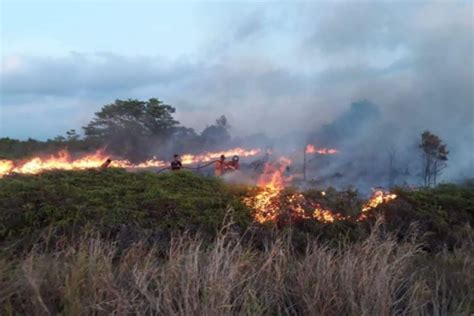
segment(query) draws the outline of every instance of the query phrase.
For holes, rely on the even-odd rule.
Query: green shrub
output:
[[[352,219],[333,223],[321,223],[312,219],[285,221],[285,213],[282,221],[272,224],[261,225],[253,222],[251,211],[242,204],[242,198],[254,190],[246,185],[227,184],[216,178],[204,177],[194,173],[183,171],[158,175],[148,172],[133,173],[118,169],[99,170],[76,171],[56,171],[35,175],[14,175],[0,179],[0,241],[13,242],[31,246],[39,236],[74,237],[86,232],[99,232],[104,236],[122,234],[126,245],[146,235],[155,234],[171,234],[176,231],[197,232],[212,237],[220,227],[230,209],[235,226],[243,233],[252,223],[252,233],[261,236],[272,236],[274,229],[291,230],[296,249],[304,249],[308,239],[319,239],[335,245],[365,239],[379,214],[385,218],[384,229],[388,232],[396,232],[401,240],[413,235],[422,236],[427,249],[438,251],[446,246],[451,249],[474,237],[471,224],[474,220],[474,189],[466,185],[443,184],[435,188],[414,190],[403,188],[394,189],[398,199],[381,205],[373,212],[368,221],[359,222],[355,220],[363,202],[356,191],[339,191],[329,188],[324,196],[320,191],[310,190],[303,193],[307,201],[318,204],[346,215],[350,215]],[[294,187],[283,191],[282,196],[294,193]]]
[[[240,201],[220,179],[204,177],[185,171],[158,175],[150,173],[132,173],[117,169],[110,169],[101,171],[90,170],[84,171],[61,171],[47,172],[40,175],[15,175],[0,180],[0,238],[13,239],[30,235],[50,227],[57,229],[74,229],[112,227],[121,225],[134,226],[147,230],[166,229],[213,231],[217,230],[229,208],[233,209],[234,220],[238,225],[247,226],[251,221],[250,211],[243,206]]]
[[[399,188],[394,191],[399,197],[395,200],[378,209],[383,213],[386,219],[387,227],[388,231],[397,231],[401,237],[407,236],[414,228],[416,234],[423,237],[423,241],[430,250],[438,250],[442,249],[446,246],[451,249],[465,243],[466,240],[472,240],[474,236],[474,232],[471,225],[474,221],[474,190],[471,188],[449,184],[445,184],[432,188],[426,188],[411,190]],[[416,223],[413,229],[412,223]]]

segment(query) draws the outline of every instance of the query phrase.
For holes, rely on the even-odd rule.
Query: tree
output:
[[[424,131],[421,136],[421,143],[419,147],[422,151],[423,174],[424,184],[426,186],[436,185],[438,177],[447,166],[448,155],[449,153],[446,144],[443,144],[442,140],[437,136],[428,131]]]
[[[62,143],[66,141],[66,138],[64,136],[60,135],[57,136],[53,139],[51,140],[54,142]]]
[[[173,134],[169,140],[174,153],[181,153],[184,151],[189,152],[200,151],[202,150],[199,137],[192,128],[188,128],[181,126],[176,128]]]
[[[66,137],[67,141],[71,142],[78,141],[79,139],[79,135],[77,134],[75,129],[71,129],[66,132]]]
[[[142,101],[134,99],[122,100],[116,100],[114,103],[103,106],[100,112],[95,113],[95,118],[84,128],[86,139],[95,142],[106,145],[108,150],[118,154],[121,154],[133,160],[137,160],[145,158],[152,148],[157,146],[165,141],[174,131],[179,122],[175,120],[172,115],[175,111],[175,108],[165,104],[157,98],[152,98],[147,101]]]
[[[222,115],[217,119],[216,120],[216,126],[221,127],[227,130],[230,126],[228,125],[228,121],[226,117],[223,115]]]
[[[229,141],[231,137],[228,131],[229,127],[227,119],[223,114],[217,119],[215,124],[206,127],[201,134],[204,144],[210,146],[214,146]]]

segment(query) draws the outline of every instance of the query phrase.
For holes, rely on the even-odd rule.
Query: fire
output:
[[[80,158],[74,159],[67,151],[63,150],[56,154],[45,157],[35,157],[25,161],[16,162],[16,163],[10,160],[4,160],[0,161],[0,177],[4,175],[12,173],[35,174],[50,170],[79,170],[100,167],[108,157],[104,152],[100,150],[95,152],[96,153],[86,155]],[[118,167],[126,167],[133,166],[128,160],[118,160],[112,162],[111,166]]]
[[[45,171],[52,170],[80,170],[94,168],[99,168],[109,156],[103,150],[99,150],[94,153],[77,158],[72,157],[67,151],[63,150],[55,154],[44,157],[34,157],[25,161],[0,160],[0,178],[5,175],[13,173],[30,174],[38,174]],[[183,155],[183,164],[190,164],[200,162],[206,162],[214,160],[223,155],[229,156],[236,155],[243,157],[247,157],[256,155],[260,153],[260,149],[255,149],[247,150],[239,148],[229,150],[220,152],[210,152],[198,155],[193,155],[187,154]],[[132,164],[129,160],[119,159],[115,159],[110,163],[110,167],[117,167],[130,169],[149,168],[157,167],[160,168],[167,166],[167,162],[155,158],[136,164]]]
[[[335,221],[336,220],[343,220],[344,218],[341,214],[332,212],[331,210],[327,210],[318,208],[316,208],[313,213],[313,218],[321,222],[327,223],[331,223]]]
[[[13,169],[14,165],[12,161],[8,160],[0,160],[0,177],[3,175],[8,173]]]
[[[375,190],[371,198],[364,204],[360,214],[359,213],[358,221],[367,219],[367,216],[368,212],[377,207],[381,204],[386,203],[397,198],[397,195],[392,193],[381,191],[383,190]]]
[[[255,211],[254,216],[255,220],[260,223],[277,221],[282,213],[290,214],[291,218],[312,219],[325,223],[332,223],[337,221],[354,219],[358,221],[367,220],[369,212],[382,204],[389,202],[397,198],[395,194],[378,190],[374,191],[372,197],[364,204],[358,216],[354,218],[346,216],[325,207],[318,203],[310,201],[301,193],[284,191],[292,178],[288,173],[292,160],[282,156],[276,163],[266,163],[264,170],[257,182],[258,187],[255,194],[244,198],[243,203]],[[104,151],[100,150],[78,158],[73,157],[66,151],[60,151],[56,154],[44,157],[35,157],[25,161],[0,160],[0,177],[11,173],[36,174],[50,170],[80,170],[92,168],[100,168],[109,157]],[[228,156],[238,155],[242,157],[254,156],[260,153],[260,149],[247,150],[240,148],[235,148],[230,150],[217,152],[208,152],[196,155],[186,154],[182,156],[182,164],[191,164],[201,162],[209,162],[217,159],[222,155]],[[140,163],[134,164],[127,160],[112,160],[110,166],[130,169],[139,168],[163,167],[167,166],[167,162],[155,158]],[[328,154],[337,153],[336,149],[317,149],[312,145],[307,145],[306,152]],[[325,197],[327,192],[321,191],[321,196]]]
[[[263,187],[269,187],[274,188],[280,191],[285,187],[285,184],[291,181],[291,177],[285,174],[287,169],[292,163],[291,159],[284,157],[280,157],[276,165],[269,163],[265,164],[263,173],[260,176],[258,180],[258,186]]]
[[[309,203],[301,193],[294,193],[286,195],[282,194],[282,192],[289,181],[291,181],[291,177],[285,175],[287,168],[291,163],[290,159],[283,157],[279,159],[276,165],[268,163],[265,165],[264,170],[257,183],[259,191],[256,195],[245,198],[243,201],[249,208],[255,209],[254,217],[257,222],[263,223],[277,220],[283,209],[287,209],[293,217],[305,219],[309,219],[313,218],[321,222],[328,223],[343,219],[342,215],[323,208],[319,204],[309,205]],[[324,190],[321,195],[325,195]]]
[[[271,186],[266,187],[259,193],[253,197],[251,197],[244,199],[244,203],[248,206],[252,208],[256,211],[254,216],[256,221],[263,223],[269,221],[275,221],[279,213],[280,207],[277,200],[280,196],[280,190],[277,189]]]
[[[305,152],[308,154],[319,154],[323,155],[336,154],[338,153],[338,150],[330,148],[317,148],[313,145],[312,144],[308,144],[305,149]]]
[[[233,149],[224,151],[216,152],[209,152],[202,154],[195,155],[189,154],[182,155],[181,158],[183,164],[193,164],[201,162],[208,162],[219,159],[221,155],[228,157],[232,156],[237,155],[241,157],[249,157],[254,156],[260,154],[261,149],[256,149],[246,150],[242,148],[238,147]]]
[[[284,176],[287,168],[291,164],[291,160],[285,157],[279,159],[277,166],[269,163],[265,164],[263,173],[261,175],[258,180],[258,186],[262,189],[255,196],[249,197],[244,199],[244,203],[249,207],[255,209],[255,220],[261,223],[276,220],[280,210],[280,202],[281,192],[285,186],[285,182],[290,180]]]
[[[309,219],[314,219],[323,223],[332,223],[336,221],[347,220],[352,220],[353,218],[324,207],[320,204],[309,201],[305,198],[303,194],[298,192],[292,193],[283,192],[291,178],[285,175],[286,168],[292,163],[286,158],[281,158],[276,165],[268,163],[265,166],[264,171],[260,176],[257,183],[258,189],[257,194],[246,197],[243,201],[246,206],[254,210],[254,218],[258,223],[273,222],[278,220],[279,216],[285,213],[289,213],[292,218]],[[366,220],[369,212],[379,206],[380,204],[389,202],[397,197],[395,194],[377,190],[368,201],[364,203],[361,211],[355,220],[359,221]],[[321,190],[321,196],[326,196],[326,192]]]
[[[113,160],[111,164],[112,167],[126,168],[130,169],[137,168],[151,168],[156,167],[160,168],[165,166],[168,164],[164,161],[160,160],[156,159],[153,159],[147,160],[138,164],[132,164],[130,161],[126,160]]]
[[[343,215],[333,211],[329,209],[326,209],[317,203],[309,203],[301,193],[295,193],[287,199],[294,204],[291,208],[296,216],[303,219],[315,219],[320,222],[327,223],[332,223],[337,220],[341,220],[346,219]],[[304,209],[308,209],[308,212]]]

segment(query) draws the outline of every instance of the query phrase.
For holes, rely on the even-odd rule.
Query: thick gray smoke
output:
[[[305,47],[316,56],[324,53],[334,63],[308,80],[314,84],[305,92],[312,96],[308,105],[300,102],[286,112],[296,121],[284,120],[286,127],[299,123],[299,131],[307,130],[307,141],[316,145],[338,147],[341,152],[336,156],[314,158],[309,164],[313,169],[310,173],[317,183],[335,185],[341,187],[353,185],[363,189],[376,185],[385,186],[392,184],[419,184],[421,180],[419,148],[420,134],[425,130],[430,130],[442,138],[450,150],[449,167],[445,170],[442,180],[449,181],[474,176],[474,122],[473,77],[474,65],[472,4],[463,3],[440,3],[417,6],[386,4],[379,5],[355,3],[329,6],[331,14],[325,16],[305,43]],[[379,52],[381,61],[385,59],[384,54],[397,56],[392,63],[383,66],[377,65],[378,60],[372,60]],[[301,145],[301,132],[292,139],[287,135],[283,142]],[[326,105],[339,110],[338,114],[330,113]],[[328,124],[321,126],[321,117],[326,119]],[[294,111],[304,115],[290,115]],[[299,88],[309,87],[298,83]],[[390,156],[394,163],[389,166]],[[281,123],[273,126],[281,128]]]
[[[264,5],[247,6],[234,16],[234,7],[219,6],[221,13],[215,22],[216,26],[200,56],[172,61],[154,56],[127,57],[112,53],[76,53],[60,58],[21,56],[6,57],[2,70],[2,135],[22,124],[29,136],[41,129],[31,123],[9,120],[33,108],[38,111],[43,124],[74,118],[73,124],[84,125],[100,105],[117,98],[147,98],[157,96],[177,108],[178,121],[199,131],[223,113],[229,120],[234,141],[223,145],[273,146],[288,152],[304,147],[306,142],[340,149],[340,155],[316,158],[309,163],[313,169],[310,177],[323,183],[341,186],[352,184],[362,186],[387,185],[389,152],[395,152],[398,184],[419,182],[417,144],[422,131],[430,130],[446,142],[450,151],[448,166],[441,180],[453,180],[474,176],[474,122],[473,77],[474,67],[473,4],[469,2],[371,2]],[[56,108],[55,115],[47,115],[49,108]]]

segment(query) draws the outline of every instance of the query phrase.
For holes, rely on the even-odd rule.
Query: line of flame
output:
[[[44,157],[35,157],[22,161],[0,160],[0,177],[11,173],[32,174],[37,174],[49,170],[79,170],[83,169],[96,168],[100,167],[109,156],[103,151],[99,150],[94,153],[86,155],[76,159],[72,158],[69,152],[62,150],[55,154]],[[252,149],[248,150],[241,148],[235,148],[229,150],[217,152],[208,152],[196,155],[186,154],[182,156],[182,160],[183,164],[192,164],[200,162],[207,162],[218,159],[222,155],[229,156],[238,155],[242,157],[248,157],[257,155],[262,151],[259,149]],[[133,169],[142,168],[163,167],[167,165],[167,162],[157,159],[152,159],[136,164],[131,163],[129,160],[119,159],[111,161],[110,167],[116,167]]]
[[[315,146],[311,144],[308,144],[305,149],[305,152],[308,154],[315,154],[328,155],[337,154],[339,151],[337,149],[329,148],[318,148]]]

